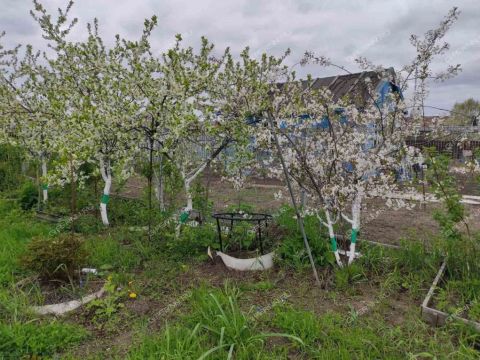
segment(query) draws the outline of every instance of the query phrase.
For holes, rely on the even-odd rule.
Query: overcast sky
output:
[[[429,105],[446,108],[469,97],[480,99],[480,0],[474,0],[347,0],[113,0],[78,0],[72,11],[73,16],[78,17],[79,23],[72,35],[74,39],[81,39],[85,34],[85,23],[97,17],[100,23],[102,35],[107,39],[113,39],[115,34],[134,39],[139,37],[145,18],[157,15],[159,24],[153,36],[153,47],[158,53],[172,45],[176,33],[182,34],[187,44],[198,47],[200,36],[204,35],[213,42],[219,51],[229,46],[236,55],[247,45],[256,57],[265,51],[279,56],[289,47],[292,51],[289,62],[296,63],[307,49],[326,56],[354,71],[358,70],[353,60],[358,55],[365,56],[375,63],[398,68],[412,58],[413,52],[408,40],[410,33],[423,34],[426,30],[434,28],[451,7],[458,6],[461,11],[460,18],[451,30],[446,40],[452,45],[450,54],[436,63],[436,67],[460,63],[464,69],[461,75],[447,82],[434,85],[428,100]],[[6,45],[30,43],[42,48],[41,36],[37,26],[29,14],[32,4],[30,0],[0,0],[0,29],[7,32]],[[301,76],[308,72],[317,77],[337,74],[336,69],[327,69],[315,66],[298,69]],[[44,4],[50,12],[67,4],[66,0],[44,0]],[[435,110],[430,110],[429,114],[441,114]]]

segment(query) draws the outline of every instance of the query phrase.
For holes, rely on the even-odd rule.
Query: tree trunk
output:
[[[211,166],[212,165],[208,164],[207,169],[207,179],[205,189],[205,205],[208,209],[208,204],[210,192],[211,180],[212,176],[211,171]]]
[[[149,240],[151,240],[152,218],[152,195],[153,175],[153,154],[154,150],[153,148],[154,142],[153,144],[153,139],[150,139],[149,146],[149,159],[148,180],[148,236]]]
[[[163,155],[158,156],[159,170],[158,172],[154,170],[155,180],[155,192],[156,196],[159,206],[160,211],[165,211],[164,189],[163,168]]]
[[[40,165],[36,164],[35,169],[36,180],[37,190],[37,211],[41,211],[41,194],[40,175],[39,166]]]
[[[75,231],[75,223],[77,207],[77,203],[76,184],[75,173],[73,163],[73,162],[70,158],[70,174],[71,196],[71,217],[72,221],[71,228],[71,232],[74,233]]]
[[[191,192],[191,180],[186,180],[185,183],[185,189],[186,193],[187,205],[185,210],[189,211],[193,209],[193,196]]]
[[[98,197],[98,180],[97,176],[95,176],[94,181],[94,200],[95,202]],[[100,218],[100,214],[98,209],[96,207],[95,210],[95,216],[97,219]]]
[[[350,252],[348,261],[348,265],[352,263],[355,257],[355,252],[358,232],[360,227],[361,209],[361,204],[362,198],[361,194],[357,194],[353,202],[352,207],[352,230],[351,235]]]
[[[44,204],[46,204],[48,200],[48,185],[45,180],[45,179],[47,175],[47,163],[46,159],[44,155],[42,155],[41,159],[42,177],[43,181],[42,182],[42,188],[43,200]]]
[[[339,266],[342,267],[343,265],[342,260],[341,262],[340,256],[338,250],[338,246],[334,231],[333,224],[333,222],[330,215],[330,211],[326,210],[325,212],[327,221],[325,225],[327,226],[329,234],[331,244],[331,248],[335,256],[336,261]]]
[[[100,164],[100,171],[105,184],[104,187],[100,205],[100,209],[102,221],[105,226],[109,226],[109,223],[107,209],[107,205],[110,199],[110,193],[112,181],[110,165],[108,161],[106,165],[101,159]]]

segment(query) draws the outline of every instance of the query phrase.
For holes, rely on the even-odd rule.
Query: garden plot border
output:
[[[440,280],[441,280],[445,272],[446,266],[446,260],[444,260],[421,306],[421,313],[423,320],[430,324],[434,326],[442,326],[450,321],[454,320],[462,322],[465,324],[470,325],[480,333],[480,323],[470,320],[461,317],[454,314],[449,314],[429,306],[429,305]]]
[[[253,258],[242,259],[236,258],[218,251],[217,250],[216,255],[219,256],[226,267],[232,270],[243,271],[259,271],[268,270],[272,268],[274,264],[273,261],[274,255],[274,251],[261,256]]]
[[[356,243],[367,243],[371,245],[381,246],[383,247],[395,249],[401,249],[401,246],[399,245],[394,244],[384,243],[368,240],[358,238]],[[345,240],[345,236],[341,234],[339,234],[335,237],[339,240]],[[338,251],[342,254],[343,253],[341,252],[346,253],[350,251],[340,250]],[[357,252],[354,254],[361,254],[360,252],[358,253]]]
[[[61,303],[45,305],[41,306],[31,306],[32,310],[37,314],[42,315],[52,315],[61,316],[78,308],[92,301],[92,300],[100,298],[104,294],[105,290],[104,285],[100,290],[76,300],[73,300]]]
[[[57,223],[61,222],[62,218],[61,216],[56,215],[48,213],[41,211],[36,211],[35,215],[37,219],[53,223]]]

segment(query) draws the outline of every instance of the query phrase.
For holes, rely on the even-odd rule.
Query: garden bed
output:
[[[449,314],[443,311],[434,308],[434,295],[439,286],[439,284],[443,277],[445,273],[446,265],[446,261],[444,261],[441,266],[421,306],[421,310],[422,318],[427,322],[434,326],[442,326],[453,320],[458,321],[471,326],[480,332],[480,322],[478,322],[464,318],[455,314]]]
[[[41,294],[36,305],[48,305],[71,301],[92,293],[98,292],[104,285],[104,280],[90,280],[79,286],[76,283],[72,288],[72,284],[64,283],[60,284],[51,282],[39,282],[39,290]]]
[[[89,302],[102,296],[104,292],[104,281],[88,281],[84,287],[69,289],[68,286],[56,286],[49,283],[41,284],[40,288],[43,299],[43,305],[36,305],[32,306],[33,311],[41,315],[46,315],[50,314],[55,315],[63,315],[68,312],[72,311]]]

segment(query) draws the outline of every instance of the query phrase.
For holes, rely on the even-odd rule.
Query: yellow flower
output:
[[[135,299],[137,296],[137,294],[133,292],[131,292],[130,291],[129,296],[131,299]]]

